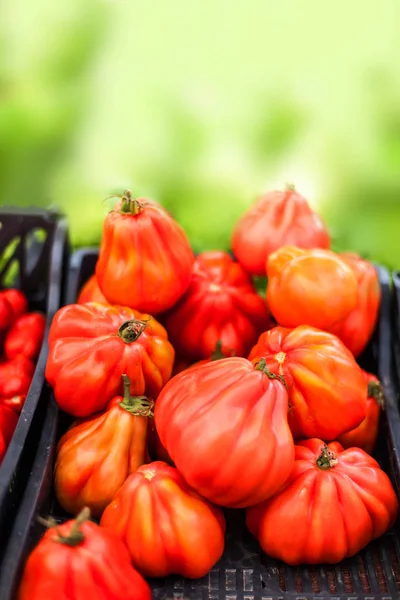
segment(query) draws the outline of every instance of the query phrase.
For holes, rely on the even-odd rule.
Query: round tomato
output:
[[[169,342],[165,329],[152,317],[129,308],[108,306],[95,303],[90,303],[83,305],[69,305],[60,309],[54,317],[49,334],[49,356],[46,368],[46,379],[53,388],[56,401],[64,411],[75,416],[88,416],[105,409],[108,402],[122,391],[122,374],[126,374],[131,382],[130,391],[132,396],[145,395],[154,400],[171,375],[174,358],[174,350]]]
[[[225,522],[222,511],[203,499],[187,485],[178,470],[162,462],[156,462],[142,467],[128,478],[111,503],[104,512],[101,521],[101,526],[111,530],[124,541],[131,555],[133,566],[145,576],[162,577],[172,574],[178,574],[190,578],[204,577],[221,557],[224,549]]]
[[[97,281],[96,275],[94,273],[88,280],[81,289],[77,300],[77,304],[84,304],[90,302],[96,302],[104,304],[108,304],[108,303],[104,295],[101,291]]]
[[[16,319],[6,335],[4,346],[5,355],[10,360],[22,355],[31,360],[36,360],[40,353],[44,337],[46,326],[46,320],[43,314],[37,312],[33,312],[22,315]]]
[[[117,207],[105,218],[98,262],[96,268],[97,280],[101,290],[109,302],[156,314],[166,310],[173,306],[186,291],[190,283],[194,256],[185,233],[178,223],[160,206],[143,199],[133,199],[130,192],[126,191]]]
[[[209,251],[198,255],[193,266],[193,275],[189,289],[180,301],[166,317],[165,324],[173,345],[178,351],[192,359],[208,359],[213,352],[218,341],[238,355],[245,356],[261,332],[272,326],[272,322],[264,300],[257,294],[248,275],[240,265],[232,259],[228,253],[220,251]]]
[[[116,535],[88,520],[88,511],[84,510],[78,518],[50,528],[30,555],[24,568],[21,582],[17,597],[18,600],[35,600],[60,599],[67,600],[98,599],[151,600],[151,592],[149,586],[139,573],[132,567],[128,550]]]
[[[312,210],[305,198],[295,191],[294,187],[289,185],[285,191],[273,191],[259,198],[238,221],[233,231],[232,240],[232,249],[240,264],[250,273],[254,275],[265,275],[265,262],[271,253],[285,245],[294,245],[304,248],[330,248],[330,236],[320,217]]]
[[[247,507],[272,495],[283,485],[292,468],[294,451],[293,439],[287,422],[288,396],[280,377],[272,375],[261,365],[254,365],[245,358],[231,357],[191,367],[175,376],[164,388],[158,398],[155,410],[155,421],[160,440],[183,477],[197,492],[214,503],[229,507]]]
[[[278,324],[287,327],[295,327],[299,325],[307,325],[330,331],[346,318],[356,308],[358,300],[358,289],[357,280],[351,268],[345,261],[332,251],[316,249],[308,250],[287,246],[280,249],[270,255],[267,264],[268,285],[267,290],[267,301],[271,311]]]
[[[336,563],[357,553],[371,541],[385,533],[395,522],[398,510],[398,501],[389,478],[381,469],[376,461],[362,450],[357,448],[345,450],[336,441],[326,446],[323,441],[314,438],[300,443],[296,447],[296,461],[290,477],[283,489],[273,498],[247,511],[247,525],[260,544],[265,553],[290,565],[328,563]]]
[[[359,425],[366,416],[367,404],[367,385],[362,372],[351,353],[335,335],[306,326],[302,326],[292,330],[281,327],[277,327],[261,335],[256,345],[250,352],[249,359],[257,363],[263,357],[270,372],[284,377],[288,388],[290,406],[288,421],[295,438],[320,437],[326,440],[334,440],[339,435]]]

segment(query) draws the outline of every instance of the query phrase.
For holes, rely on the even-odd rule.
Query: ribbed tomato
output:
[[[155,424],[162,443],[179,471],[188,483],[200,494],[214,503],[229,507],[243,507],[252,505],[272,495],[283,485],[291,470],[293,463],[293,440],[287,423],[288,397],[285,387],[280,378],[272,375],[261,365],[254,365],[245,358],[232,357],[194,366],[176,375],[164,388],[158,398],[155,409]]]
[[[54,390],[55,398],[60,407],[66,412],[75,416],[88,416],[105,409],[109,401],[122,392],[122,375],[126,374],[131,382],[130,390],[132,396],[145,395],[154,400],[170,376],[174,359],[174,350],[168,339],[166,331],[154,318],[125,307],[116,307],[93,303],[82,305],[69,305],[60,309],[54,317],[49,334],[49,356],[46,368],[46,378]]]
[[[295,438],[318,437],[327,440],[334,440],[341,434],[359,425],[366,416],[367,406],[367,385],[362,372],[351,353],[336,336],[307,326],[302,326],[295,329],[277,327],[261,335],[256,345],[249,354],[249,359],[257,363],[263,357],[270,372],[284,377],[288,388],[290,406],[288,421]]]
[[[174,346],[178,351],[192,359],[206,359],[210,357],[218,341],[241,357],[245,356],[255,342],[259,334],[272,326],[271,317],[264,301],[256,292],[247,273],[228,253],[220,251],[208,251],[198,255],[194,263],[192,279],[189,289],[180,301],[167,315],[165,325]]]
[[[305,198],[295,191],[294,186],[289,186],[283,191],[273,191],[259,198],[239,219],[233,231],[232,240],[232,249],[240,264],[250,273],[254,275],[264,275],[266,261],[271,253],[284,245],[294,245],[304,248],[330,248],[330,236],[322,220],[311,208]]]
[[[144,575],[152,577],[161,577],[171,574],[178,574],[190,578],[199,578],[205,576],[223,554],[224,545],[225,522],[222,511],[203,499],[187,485],[178,470],[162,462],[156,462],[141,467],[128,478],[111,503],[104,512],[101,521],[101,526],[111,530],[124,541],[131,555],[133,566]]]
[[[357,553],[371,541],[386,532],[395,522],[398,511],[398,502],[390,480],[375,460],[361,449],[355,448],[344,450],[339,443],[333,442],[327,446],[320,439],[310,439],[296,445],[296,461],[290,477],[282,490],[271,499],[247,511],[247,525],[267,555],[293,565],[301,564],[336,563]]]
[[[77,304],[84,304],[90,302],[96,302],[104,304],[108,304],[108,303],[104,295],[101,291],[97,281],[96,275],[94,274],[86,282],[81,289],[77,300]]]
[[[145,198],[133,199],[130,193],[127,189],[115,210],[109,213],[105,219],[99,257],[96,267],[97,280],[101,290],[109,302],[156,314],[166,310],[173,306],[186,291],[190,283],[194,256],[185,233],[178,223],[159,205],[149,202]]]

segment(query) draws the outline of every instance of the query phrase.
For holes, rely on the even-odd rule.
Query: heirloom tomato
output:
[[[192,279],[189,289],[179,302],[166,316],[165,325],[174,347],[180,352],[193,359],[209,359],[218,341],[239,355],[246,355],[261,332],[272,326],[271,318],[264,300],[257,294],[247,273],[228,253],[220,251],[209,251],[198,255],[194,263]]]
[[[327,563],[332,564],[354,555],[374,539],[385,533],[395,522],[398,510],[398,502],[390,480],[375,460],[361,449],[355,448],[344,450],[337,441],[326,446],[323,441],[315,438],[301,442],[295,447],[296,458],[292,473],[282,490],[271,499],[248,510],[246,518],[249,529],[258,540],[265,553],[290,565]]]
[[[128,476],[144,463],[150,461],[147,451],[147,435],[148,417],[152,415],[153,402],[149,401],[144,397],[130,397],[130,379],[124,375],[124,397],[115,397],[108,406],[106,412],[87,419],[68,430],[58,443],[54,479],[55,493],[60,504],[68,513],[77,514],[86,505],[94,516],[99,517]]]
[[[126,374],[131,382],[130,390],[132,396],[145,395],[154,400],[170,376],[174,359],[174,350],[168,339],[166,331],[154,318],[125,307],[116,307],[93,303],[83,305],[73,304],[61,308],[54,317],[49,334],[49,356],[46,368],[46,379],[53,388],[56,401],[64,411],[75,416],[88,416],[104,409],[110,400],[122,391],[122,374]]]
[[[130,475],[109,506],[104,510],[100,525],[112,531],[124,541],[131,555],[133,566],[143,575],[151,577],[162,577],[172,574],[177,574],[190,578],[204,577],[221,557],[224,549],[225,522],[222,511],[205,500],[190,488],[176,469],[162,462],[155,462],[139,468],[136,473]]]
[[[133,199],[130,191],[126,191],[116,209],[106,216],[103,228],[103,233],[96,270],[97,281],[103,294],[111,304],[122,304],[138,310],[156,314],[171,308],[186,291],[190,283],[194,256],[185,233],[178,223],[160,206],[143,199]]]
[[[233,508],[250,506],[276,493],[286,480],[292,468],[294,453],[293,439],[287,422],[288,404],[288,395],[281,377],[268,372],[262,363],[254,365],[245,358],[232,357],[194,366],[176,375],[164,388],[158,398],[155,409],[155,422],[161,442],[185,480],[200,494],[214,503]]]
[[[287,327],[295,327],[299,325],[308,325],[330,331],[345,319],[356,308],[358,300],[358,287],[356,277],[351,267],[340,256],[329,250],[314,249],[306,250],[294,247],[286,246],[271,254],[267,262],[268,285],[267,290],[267,301],[271,311],[278,324]]]
[[[108,304],[108,303],[104,295],[101,291],[97,281],[96,275],[94,273],[88,280],[81,289],[77,300],[77,304],[84,304],[90,302],[96,302],[104,304]]]
[[[264,358],[268,370],[273,374],[284,376],[288,390],[290,407],[288,418],[294,438],[319,437],[326,440],[334,440],[339,435],[359,425],[366,416],[367,408],[367,385],[361,369],[357,364],[352,354],[335,335],[306,326],[302,326],[295,329],[276,327],[261,335],[255,347],[250,351],[249,360],[256,362]]]
[[[132,567],[128,550],[117,536],[88,520],[88,512],[85,508],[77,518],[60,525],[54,525],[48,530],[30,555],[25,565],[18,593],[17,600],[123,600],[151,600],[151,591],[143,577]]]
[[[240,218],[233,231],[232,240],[232,249],[240,264],[250,273],[254,275],[265,275],[265,262],[271,253],[285,245],[294,245],[304,248],[330,248],[330,236],[320,217],[312,210],[305,198],[295,191],[294,186],[288,186],[285,191],[273,191],[259,198]]]
[[[36,360],[39,356],[45,334],[46,322],[44,315],[38,312],[33,312],[24,314],[17,318],[7,333],[4,345],[4,349],[6,357],[11,360],[20,355],[32,360]]]
[[[7,449],[12,437],[18,421],[18,417],[15,411],[11,408],[7,406],[0,404],[0,464],[1,464],[6,453]]]

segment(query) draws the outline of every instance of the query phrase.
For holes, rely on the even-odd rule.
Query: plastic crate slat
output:
[[[396,595],[399,591],[397,586],[396,581],[395,573],[393,568],[391,558],[388,549],[384,543],[379,544],[379,553],[386,582],[388,590],[392,595]]]
[[[372,593],[376,594],[381,592],[381,588],[378,579],[375,567],[372,553],[370,548],[367,548],[364,553],[365,557],[365,564]]]

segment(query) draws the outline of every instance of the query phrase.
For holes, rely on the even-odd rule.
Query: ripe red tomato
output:
[[[149,586],[139,573],[132,567],[128,550],[115,534],[87,520],[88,513],[85,509],[78,518],[50,528],[30,555],[25,566],[17,598],[19,600],[48,600],[52,599],[75,600],[106,600],[110,599],[139,600],[151,600],[151,592]]]
[[[160,206],[143,199],[133,199],[130,192],[126,191],[118,208],[108,214],[104,222],[103,233],[96,270],[97,281],[102,292],[110,303],[124,305],[139,310],[156,314],[171,308],[186,291],[190,283],[194,256],[185,233],[178,223]]]
[[[336,563],[357,553],[371,541],[386,532],[395,522],[398,510],[398,502],[390,480],[375,460],[361,449],[355,448],[344,450],[339,443],[333,442],[327,446],[320,439],[311,439],[299,443],[296,447],[296,461],[290,477],[283,488],[275,497],[247,511],[247,525],[267,555],[293,565],[301,564]]]
[[[87,419],[68,430],[61,439],[58,444],[54,478],[54,485],[57,498],[61,506],[69,513],[77,515],[86,505],[94,516],[99,517],[129,475],[150,459],[147,452],[147,437],[148,417],[152,415],[153,404],[144,397],[131,397],[129,392],[130,384],[129,378],[124,375],[124,397],[115,397],[108,406],[106,412]]]
[[[278,377],[272,376],[260,365],[253,366],[246,358],[232,357],[191,367],[175,376],[164,388],[158,398],[155,410],[155,421],[160,440],[183,477],[197,492],[214,503],[233,508],[250,506],[274,494],[285,483],[293,464],[293,440],[287,423],[288,397],[285,387]]]
[[[14,288],[9,288],[11,289],[6,289],[0,292],[0,296],[8,302],[11,306],[13,314],[13,319],[16,319],[24,314],[28,311],[28,301],[26,297],[23,292],[19,290]]]
[[[218,341],[238,355],[245,356],[261,332],[272,326],[272,321],[264,301],[256,292],[248,275],[240,265],[232,259],[228,253],[220,251],[209,251],[198,255],[193,266],[192,280],[189,289],[180,301],[167,315],[165,324],[173,345],[178,351],[192,359],[208,359],[213,352]]]
[[[7,449],[12,437],[18,421],[18,417],[15,411],[8,407],[0,403],[0,466],[6,453]]]
[[[105,409],[108,402],[122,391],[122,374],[127,374],[131,382],[130,390],[132,396],[145,395],[152,399],[156,398],[161,389],[171,376],[174,357],[174,350],[168,339],[165,329],[152,317],[129,308],[108,306],[95,303],[82,305],[69,305],[60,309],[54,317],[49,334],[49,356],[46,368],[46,378],[54,390],[56,401],[64,411],[75,416],[88,416]]]
[[[32,361],[28,358],[22,355],[18,355],[13,359],[0,363],[0,398],[11,398],[14,396],[24,396],[28,393],[34,372],[35,367]]]
[[[269,371],[274,374],[284,376],[288,389],[290,406],[288,421],[295,438],[318,437],[327,440],[334,440],[339,435],[359,425],[366,416],[367,406],[367,385],[362,372],[351,353],[335,335],[306,326],[302,326],[292,330],[281,327],[277,327],[261,335],[256,345],[249,354],[249,359],[256,362],[263,358]]]
[[[84,304],[90,302],[95,302],[104,304],[108,304],[107,300],[104,295],[101,291],[97,281],[96,275],[94,273],[88,280],[81,289],[77,300],[77,304]]]
[[[22,355],[33,361],[37,359],[40,353],[44,337],[46,325],[46,320],[43,314],[36,312],[24,314],[17,318],[9,330],[5,338],[4,349],[6,357],[11,360],[20,355]]]
[[[356,308],[358,300],[358,289],[357,280],[352,269],[345,261],[332,251],[319,249],[307,250],[286,246],[271,254],[267,262],[268,285],[267,290],[267,301],[271,311],[279,325],[287,327],[296,327],[300,325],[307,325],[330,331],[346,318]]]
[[[232,240],[232,249],[240,264],[250,273],[254,275],[264,275],[266,261],[271,253],[286,245],[294,245],[304,248],[330,248],[330,236],[320,217],[312,210],[305,198],[296,192],[292,185],[283,191],[274,191],[262,196],[240,217],[233,231]]]
[[[205,576],[223,554],[224,545],[225,522],[222,511],[203,499],[187,485],[178,470],[162,462],[156,462],[140,467],[135,474],[130,475],[109,506],[104,510],[100,525],[112,531],[124,541],[131,555],[133,566],[143,575],[153,577],[162,577],[171,574],[177,574],[190,578],[199,578]]]

